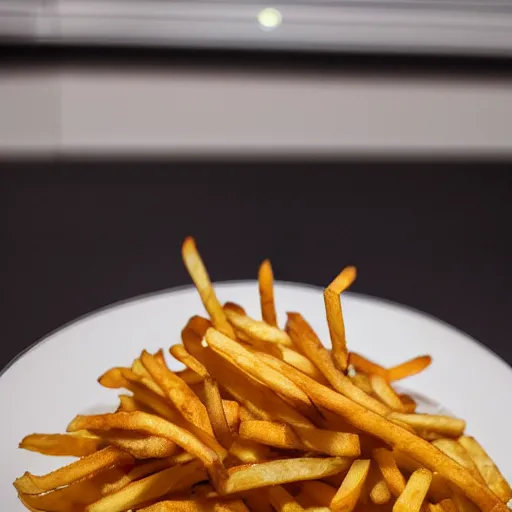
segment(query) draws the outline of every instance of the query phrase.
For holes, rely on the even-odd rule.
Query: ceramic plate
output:
[[[103,388],[96,381],[99,375],[112,366],[129,365],[143,348],[154,350],[180,342],[180,331],[190,316],[200,313],[203,309],[195,289],[185,288],[143,297],[112,306],[67,325],[34,345],[5,370],[0,379],[1,434],[0,439],[0,509],[15,512],[26,511],[17,500],[12,481],[26,470],[39,475],[61,466],[68,459],[48,457],[17,449],[18,443],[24,435],[35,432],[46,433],[64,432],[69,421],[78,413],[82,414],[113,411],[117,404],[117,391]],[[428,370],[401,383],[402,387],[424,398],[423,405],[434,410],[442,407],[467,420],[469,433],[477,437],[500,467],[507,479],[512,480],[512,417],[510,412],[512,403],[512,370],[508,365],[487,349],[461,332],[428,316],[395,304],[347,292],[342,296],[349,347],[384,365],[392,365],[420,354],[432,354],[434,362]],[[329,340],[321,290],[308,286],[279,282],[276,286],[276,301],[282,326],[285,311],[301,311],[325,342]],[[253,316],[260,314],[257,282],[238,282],[215,285],[221,302],[229,300],[242,304]]]

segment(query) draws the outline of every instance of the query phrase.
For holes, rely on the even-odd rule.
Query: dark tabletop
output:
[[[52,162],[0,163],[2,335],[0,345],[0,368],[31,343],[65,323],[98,308],[126,298],[191,282],[180,260],[180,245],[185,236],[193,233],[215,280],[254,278],[261,259],[271,257],[277,279],[324,285],[346,264],[357,264],[360,276],[352,290],[393,300],[432,314],[481,341],[508,362],[512,364],[512,321],[511,164],[484,162],[473,164],[432,162],[356,163],[348,161],[326,162],[179,162],[170,160],[130,162],[61,160]]]

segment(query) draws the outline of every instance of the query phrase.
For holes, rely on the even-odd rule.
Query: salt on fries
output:
[[[22,440],[19,447],[47,455],[80,457],[75,462],[42,476],[26,473],[13,483],[25,508],[37,512],[230,512],[370,511],[375,512],[507,512],[506,504],[512,497],[512,489],[478,441],[464,434],[466,423],[458,418],[416,413],[416,402],[409,396],[396,393],[392,383],[425,370],[432,360],[424,355],[388,369],[357,353],[348,352],[340,296],[356,279],[355,267],[347,267],[324,291],[326,314],[333,350],[328,351],[305,319],[299,313],[290,313],[284,330],[277,323],[271,263],[264,260],[258,274],[262,320],[251,318],[239,304],[220,304],[193,239],[186,238],[181,253],[210,319],[194,315],[182,330],[182,343],[170,348],[170,354],[186,367],[173,373],[168,366],[163,351],[152,354],[144,350],[129,367],[113,367],[98,378],[101,386],[131,392],[119,395],[119,407],[114,413],[74,417],[64,434],[30,434]]]

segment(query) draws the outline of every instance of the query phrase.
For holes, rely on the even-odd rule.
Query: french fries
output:
[[[262,318],[265,323],[276,328],[278,326],[277,322],[277,318],[274,300],[274,292],[273,285],[274,279],[272,267],[269,260],[264,260],[259,268],[258,277],[259,288]]]
[[[497,467],[479,443],[473,437],[465,436],[461,436],[458,441],[465,449],[477,467],[481,475],[491,490],[505,503],[512,499],[512,491],[511,487],[507,482]]]
[[[339,294],[354,282],[356,269],[348,266],[323,293],[333,350],[327,350],[309,324],[297,313],[289,313],[285,330],[278,328],[274,297],[272,268],[267,260],[262,263],[258,276],[262,322],[249,317],[242,307],[230,302],[221,307],[193,238],[183,243],[182,256],[210,319],[192,315],[181,333],[182,344],[172,346],[168,352],[187,368],[174,373],[166,364],[162,349],[155,354],[143,350],[129,367],[111,367],[98,380],[103,387],[131,392],[120,396],[116,413],[74,417],[65,434],[32,434],[21,439],[20,448],[47,455],[80,457],[77,461],[40,477],[27,472],[13,483],[22,504],[30,511],[43,512],[361,512],[508,512],[506,502],[512,498],[512,489],[477,440],[464,434],[465,420],[452,417],[417,413],[414,398],[395,392],[393,382],[416,374],[431,365],[430,356],[420,356],[388,369],[348,349]]]

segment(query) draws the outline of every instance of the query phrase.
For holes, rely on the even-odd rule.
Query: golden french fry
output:
[[[453,494],[446,479],[437,473],[435,471],[432,476],[432,481],[429,490],[429,495],[435,502],[439,502],[450,497]],[[398,450],[394,450],[392,455],[398,467],[402,470],[408,473],[412,473],[423,466],[422,465],[404,453]]]
[[[101,488],[101,495],[110,495],[125,487],[135,481],[147,476],[161,471],[173,465],[172,458],[169,458],[144,461],[135,466],[127,473],[121,475],[116,479],[111,482],[104,484]],[[99,497],[98,498],[91,501],[96,501]]]
[[[444,453],[470,471],[472,475],[483,483],[486,483],[473,460],[462,444],[459,444],[456,440],[443,438],[444,439],[435,440],[431,443]]]
[[[379,375],[371,374],[369,377],[370,384],[375,395],[385,404],[392,409],[399,412],[405,412],[405,408],[400,398],[391,386],[386,379]]]
[[[113,389],[125,388],[132,391],[137,402],[141,402],[159,415],[173,422],[177,421],[179,415],[163,397],[155,393],[139,382],[139,378],[130,370],[119,368],[112,368],[103,374],[98,380],[101,385]]]
[[[393,507],[393,512],[420,512],[422,506],[428,492],[432,478],[432,473],[424,468],[420,468],[411,475],[403,491],[398,497]]]
[[[300,353],[283,345],[279,345],[276,347],[279,352],[279,356],[284,361],[319,382],[326,384],[327,382],[323,374],[309,359]]]
[[[131,370],[134,374],[138,376],[139,382],[145,385],[149,389],[162,397],[166,396],[164,392],[158,384],[156,383],[151,375],[144,366],[139,358],[136,358],[132,364]]]
[[[388,419],[397,420],[414,428],[433,432],[450,437],[459,437],[464,432],[466,424],[464,420],[448,416],[423,414],[406,414],[394,412],[388,415]]]
[[[400,471],[394,458],[392,453],[388,450],[383,448],[378,448],[373,451],[373,456],[386,482],[391,493],[397,498],[402,493],[405,488],[406,484],[405,478]]]
[[[122,477],[125,473],[119,468],[114,468],[102,471],[96,475],[89,477],[52,491],[40,494],[21,494],[20,498],[26,507],[49,512],[67,512],[81,509],[85,506],[101,498],[101,491],[104,486]]]
[[[322,344],[314,331],[311,327],[301,315],[297,313],[288,313],[287,329],[294,333],[294,338],[295,342],[303,353],[317,366],[334,389],[358,403],[379,414],[384,415],[390,412],[390,408],[376,400],[354,385],[349,378],[342,373],[335,365],[329,353]]]
[[[151,412],[150,408],[146,406],[141,402],[140,402],[133,396],[121,394],[119,397],[120,403],[118,408],[116,412],[131,412],[139,410],[145,412]]]
[[[190,386],[192,385],[199,384],[203,382],[203,377],[195,372],[191,368],[186,368],[183,370],[174,372],[177,376],[187,384]]]
[[[415,412],[417,408],[417,404],[416,402],[410,395],[406,394],[400,394],[399,396],[404,407],[406,413],[413,413]]]
[[[200,382],[209,375],[205,367],[194,357],[188,352],[184,346],[177,344],[179,345],[174,345],[170,348],[170,352],[175,358],[186,366],[194,374],[198,376],[200,380],[195,382]],[[177,375],[183,374],[186,370],[182,372],[178,372]],[[181,375],[182,380],[186,381],[184,380]]]
[[[220,392],[216,381],[210,377],[206,377],[204,381],[204,386],[206,401],[206,408],[215,436],[222,446],[227,449],[231,446],[233,439],[232,434],[227,421]]]
[[[259,269],[258,276],[261,310],[263,321],[272,326],[277,327],[277,318],[274,300],[274,277],[271,262],[267,259],[262,262]]]
[[[156,436],[150,436],[128,432],[107,432],[101,436],[107,443],[127,452],[137,459],[160,458],[170,457],[176,450],[176,444],[168,439]]]
[[[269,458],[270,449],[266,446],[256,442],[238,437],[239,438],[235,438],[230,448],[229,453],[234,456],[239,460],[245,463],[253,463],[260,462]]]
[[[277,512],[302,512],[304,511],[303,507],[298,504],[290,493],[285,490],[282,486],[276,485],[278,486],[271,486],[266,489],[265,490],[269,500]]]
[[[283,423],[276,423],[256,420],[258,421],[250,421],[242,422],[239,429],[239,437],[267,445],[279,448],[303,450],[304,446],[297,434],[287,425]]]
[[[366,393],[369,394],[373,393],[373,389],[370,383],[369,378],[367,374],[359,373],[354,374],[356,375],[350,376],[350,379],[354,385],[355,385]]]
[[[249,510],[241,500],[228,500],[230,501],[208,499],[187,500],[169,500],[163,501],[142,509],[139,509],[139,512],[249,512]]]
[[[378,375],[388,380],[388,373],[387,369],[357,353],[351,352],[348,355],[348,364],[353,366],[356,371],[365,374],[371,374]]]
[[[269,343],[282,344],[289,347],[293,347],[293,343],[288,334],[279,328],[261,321],[256,320],[246,315],[241,314],[237,311],[229,308],[224,310],[226,316],[235,329],[241,332],[249,338],[264,341]]]
[[[356,278],[357,273],[355,267],[346,267],[329,285],[324,291],[324,299],[327,319],[332,345],[332,355],[338,367],[341,371],[345,371],[348,363],[348,353],[346,343],[346,336],[342,310],[340,298],[340,294],[352,285]]]
[[[85,416],[77,415],[68,427],[68,431],[74,431],[83,429],[100,430],[107,430],[118,429],[142,432],[151,435],[159,436],[172,441],[185,450],[199,458],[205,465],[210,470],[222,473],[223,467],[220,459],[217,453],[188,431],[160,417],[137,411],[130,413],[120,413]]]
[[[333,512],[351,512],[355,508],[360,496],[370,469],[370,461],[362,459],[354,461],[340,487],[331,502],[330,507]]]
[[[144,350],[141,355],[141,359],[142,363],[169,399],[181,413],[185,419],[208,434],[213,435],[212,427],[205,407],[187,384],[180,379],[168,368],[163,359],[163,355],[160,351],[157,356],[153,356]]]
[[[104,449],[84,457],[68,465],[42,476],[38,476],[27,472],[21,477],[15,480],[14,485],[19,493],[34,494],[38,494],[53,490],[73,483],[79,480],[95,474],[102,470],[118,465],[127,465],[133,463],[133,457],[127,453],[114,447],[106,447]]]
[[[188,237],[184,242],[182,248],[182,257],[186,267],[198,291],[204,306],[210,317],[214,326],[221,332],[234,339],[235,335],[234,331],[227,319],[223,309],[216,296],[206,269],[201,257],[197,250],[195,242],[192,237]]]
[[[306,481],[301,484],[303,492],[311,498],[312,502],[320,506],[329,507],[333,499],[337,492],[337,489],[326,483],[319,480]]]
[[[240,406],[237,401],[229,400],[222,400],[222,405],[228,426],[231,432],[238,432],[240,421]]]
[[[257,420],[258,419],[256,415],[250,412],[249,410],[242,406],[241,408],[240,406],[240,422]]]
[[[400,380],[405,378],[416,374],[421,372],[431,364],[432,360],[431,356],[426,355],[424,356],[420,356],[410,360],[388,369],[387,371],[388,375],[388,380],[393,381]]]
[[[466,450],[476,465],[481,475],[490,489],[505,503],[512,499],[512,491],[511,487],[501,473],[493,461],[479,443],[473,437],[465,436],[459,437],[459,442]]]
[[[391,492],[388,485],[375,461],[373,461],[370,468],[370,472],[367,479],[367,485],[371,502],[377,505],[382,505],[389,502],[391,499]]]
[[[65,434],[32,434],[23,438],[19,445],[20,448],[47,455],[60,456],[73,456],[80,457],[89,455],[99,450],[103,443],[101,439],[97,437],[85,437],[77,435]]]
[[[171,467],[129,484],[115,493],[104,496],[87,507],[87,512],[124,512],[147,502],[163,496],[172,491],[188,487],[191,481],[194,483],[206,478],[206,473],[201,467],[200,461],[192,461],[186,464]],[[186,482],[186,486],[180,487],[183,482]]]
[[[346,459],[340,458],[293,458],[291,459],[280,459],[268,462],[259,463],[235,467],[229,469],[229,477],[224,486],[224,492],[228,494],[271,485],[283,484],[296,481],[319,479],[336,473],[343,470],[346,465]]]
[[[264,364],[259,358],[236,342],[212,328],[208,330],[205,336],[208,345],[217,353],[236,366],[242,369],[254,378],[267,385],[276,392],[286,396],[301,411],[309,412],[314,409],[306,393],[301,390],[286,377]]]

